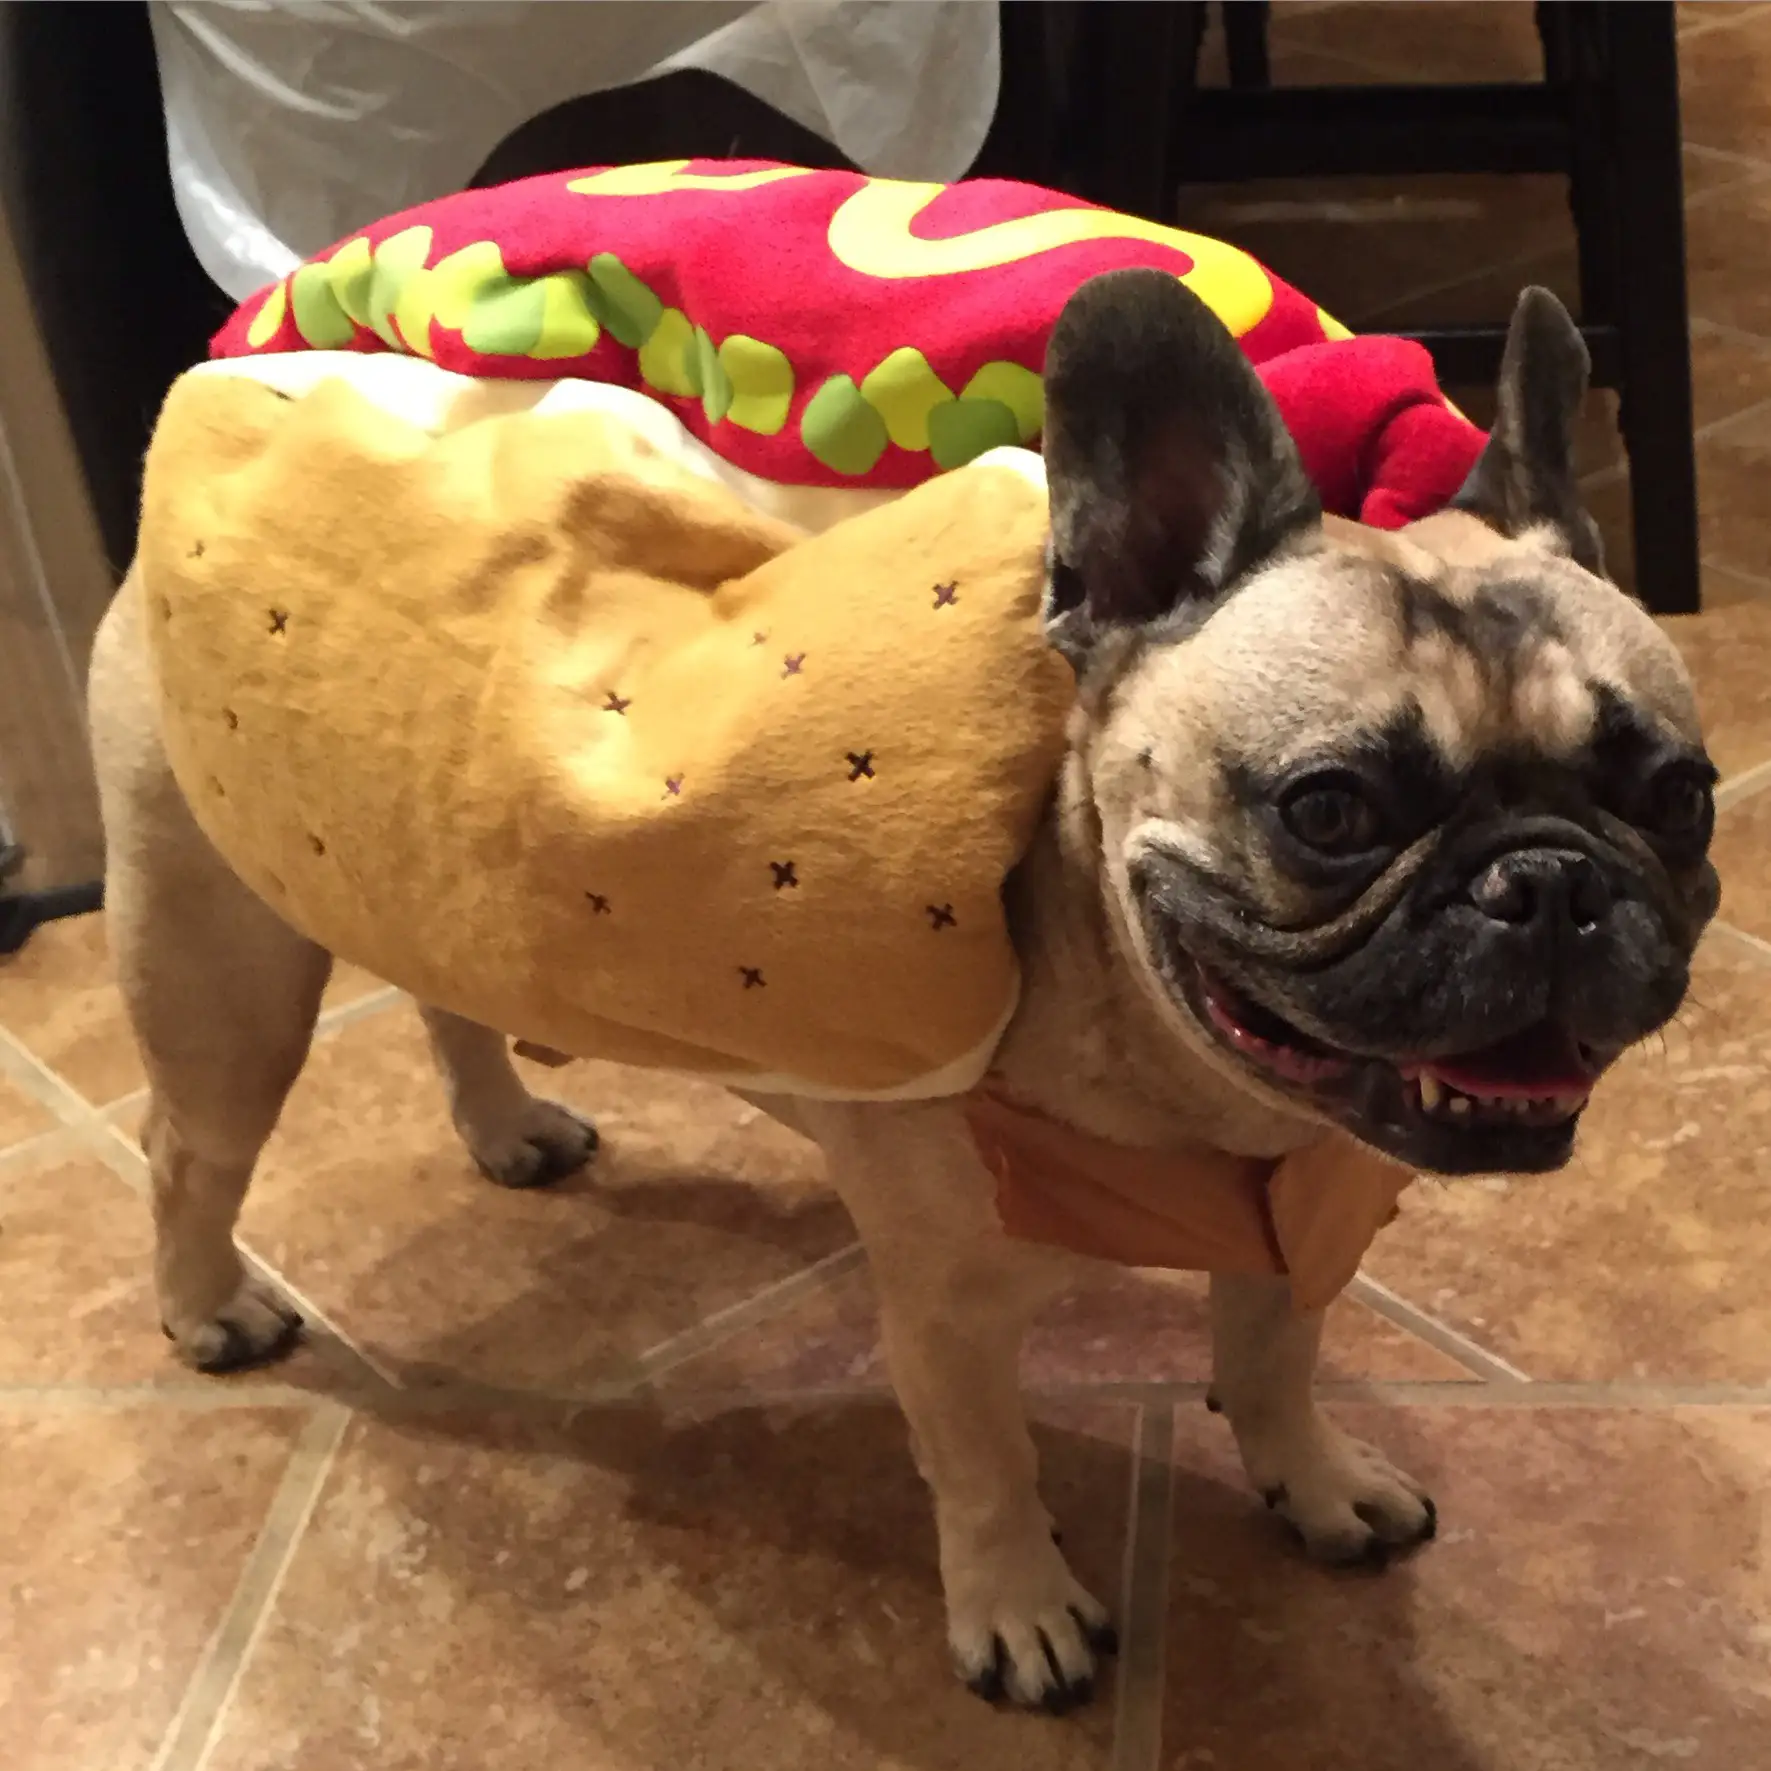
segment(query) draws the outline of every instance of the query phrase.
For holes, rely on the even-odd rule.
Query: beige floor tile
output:
[[[1382,1577],[1333,1578],[1286,1554],[1270,1521],[1247,1493],[1216,1425],[1183,1413],[1169,1624],[1164,1766],[1231,1771],[1425,1771],[1643,1771],[1675,1764],[1697,1771],[1734,1771],[1761,1758],[1771,1733],[1771,1563],[1767,1563],[1766,1488],[1771,1466],[1771,1414],[1513,1411],[1451,1408],[1345,1412],[1343,1418],[1429,1485],[1441,1506],[1440,1541]]]
[[[17,954],[0,961],[0,1024],[93,1104],[103,1104],[139,1087],[143,1079],[138,1057],[123,1015],[106,946],[103,916],[88,916],[45,924]]]
[[[1765,1212],[1764,1150],[1771,1144],[1771,1076],[1764,1059],[1771,1033],[1771,967],[1737,938],[1719,934],[1699,953],[1689,1002],[1672,1029],[1631,1055],[1599,1086],[1571,1166],[1558,1175],[1417,1187],[1373,1251],[1366,1268],[1391,1288],[1539,1379],[1771,1380],[1771,1297],[1761,1280],[1771,1261],[1771,1216]]]
[[[1771,406],[1754,406],[1726,422],[1697,443],[1700,544],[1705,564],[1751,578],[1771,573],[1771,514],[1761,494],[1766,473],[1771,467]],[[1619,583],[1643,593],[1636,581],[1630,539],[1628,476],[1587,487],[1582,496],[1605,538],[1608,571]]]
[[[1210,1377],[1210,1332],[1205,1279],[1197,1275],[1128,1272],[1079,1289],[1046,1311],[1030,1332],[1023,1354],[1023,1381],[1030,1391],[1099,1383],[1203,1382]],[[739,1393],[756,1390],[771,1394],[857,1385],[886,1386],[872,1287],[864,1267],[856,1267],[783,1311],[670,1373],[669,1392]],[[1324,1377],[1455,1382],[1470,1375],[1462,1367],[1356,1302],[1342,1299],[1330,1313],[1323,1358]]]
[[[1725,915],[1730,924],[1762,942],[1771,942],[1771,796],[1761,789],[1746,792],[1745,797],[1725,805],[1718,817],[1713,859],[1722,882]]]
[[[415,1012],[402,1006],[348,1025],[316,1047],[261,1165],[243,1215],[243,1239],[358,1345],[414,1383],[464,1376],[491,1384],[573,1385],[625,1375],[638,1355],[832,1251],[850,1237],[846,1217],[822,1184],[810,1149],[715,1091],[593,1065],[539,1075],[535,1085],[593,1110],[606,1148],[594,1171],[553,1189],[525,1192],[499,1188],[479,1176],[450,1127]]]
[[[1771,656],[1771,587],[1707,563],[1702,582],[1703,610],[1699,615],[1663,618],[1662,624],[1678,645],[1696,684],[1709,752],[1726,780],[1771,759],[1771,671],[1765,667]]]
[[[1711,5],[1692,9],[1695,24],[1710,26],[1685,37],[1680,46],[1682,130],[1686,138],[1698,144],[1763,158],[1771,155],[1771,11],[1764,7],[1739,8]],[[1738,10],[1743,16],[1719,29],[1715,21]]]
[[[1771,290],[1766,287],[1771,260],[1768,226],[1771,221],[1771,184],[1758,179],[1720,191],[1687,209],[1686,240],[1690,311],[1696,316],[1761,336],[1771,335]]]
[[[1689,44],[1698,35],[1712,30],[1731,27],[1754,15],[1763,14],[1771,10],[1762,0],[1676,0],[1675,8],[1682,54],[1689,53]],[[1693,95],[1701,105],[1702,94]]]
[[[0,1455],[5,1467],[5,1504],[0,1513],[0,1702],[9,1771],[146,1771],[227,1606],[303,1425],[299,1411],[238,1409],[207,1413],[132,1407],[34,1413],[14,1406],[0,1412]]]
[[[56,921],[41,927],[18,954],[0,959],[0,1024],[95,1106],[106,1105],[142,1087],[145,1077],[123,1011],[107,946],[102,914]],[[328,987],[323,1008],[337,1009],[381,988],[379,981],[354,966],[339,965]]]
[[[591,1413],[558,1432],[480,1417],[353,1429],[240,1688],[207,1771],[359,1766],[384,1771],[511,1771],[695,1766],[707,1771],[1014,1766],[1069,1771],[1107,1763],[1112,1693],[1066,1724],[994,1713],[963,1692],[947,1671],[929,1506],[894,1410],[864,1403],[825,1411],[744,1412],[670,1425],[646,1414]],[[1128,1412],[1094,1410],[1049,1416],[1041,1435],[1046,1493],[1080,1577],[1116,1600],[1127,1491]]]
[[[56,1122],[53,1116],[37,1101],[0,1076],[0,1155],[10,1148],[53,1127]]]

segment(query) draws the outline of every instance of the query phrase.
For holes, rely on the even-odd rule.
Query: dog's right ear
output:
[[[1086,282],[1067,303],[1050,339],[1046,367],[1044,449],[1051,503],[1052,557],[1047,619],[1053,639],[1075,662],[1102,632],[1157,622],[1187,606],[1207,608],[1296,535],[1320,522],[1320,504],[1272,400],[1222,322],[1173,275],[1148,268],[1110,272]]]

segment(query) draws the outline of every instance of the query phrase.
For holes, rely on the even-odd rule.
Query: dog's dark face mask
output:
[[[1082,288],[1054,335],[1047,379],[1053,546],[1049,630],[1077,666],[1086,721],[1078,758],[1099,830],[1109,904],[1153,993],[1190,1044],[1251,1089],[1343,1126],[1394,1157],[1442,1173],[1545,1170],[1566,1162],[1591,1088],[1620,1053],[1664,1025],[1682,1005],[1691,954],[1719,899],[1709,851],[1714,773],[1702,747],[1690,685],[1674,649],[1641,608],[1601,577],[1596,532],[1575,498],[1568,430],[1586,383],[1585,347],[1554,297],[1527,291],[1514,318],[1493,437],[1455,509],[1393,536],[1323,521],[1289,438],[1237,346],[1181,285],[1159,273],[1122,272]]]

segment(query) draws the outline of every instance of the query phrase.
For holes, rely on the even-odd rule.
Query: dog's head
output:
[[[1052,503],[1050,635],[1077,667],[1081,694],[1072,800],[1098,827],[1109,908],[1137,975],[1178,1034],[1241,1087],[1337,1124],[1403,1161],[1443,1173],[1544,1170],[1564,1163],[1592,1084],[1620,1053],[1670,1020],[1685,997],[1690,956],[1719,899],[1709,851],[1715,774],[1702,745],[1691,686],[1674,648],[1641,608],[1602,576],[1596,533],[1575,495],[1569,436],[1589,366],[1579,334],[1552,295],[1528,290],[1511,325],[1492,439],[1454,508],[1391,536],[1325,520],[1275,408],[1223,326],[1170,275],[1132,270],[1099,278],[1077,292],[1053,336],[1048,364],[1046,452]]]

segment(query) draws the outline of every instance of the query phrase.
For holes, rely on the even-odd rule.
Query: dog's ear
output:
[[[1588,570],[1603,571],[1599,531],[1579,499],[1573,462],[1573,427],[1588,386],[1591,359],[1577,327],[1559,300],[1545,288],[1529,286],[1519,297],[1509,329],[1497,393],[1497,414],[1490,438],[1470,475],[1453,502],[1508,537],[1516,537],[1532,529],[1547,529],[1561,548]]]
[[[1294,536],[1320,521],[1320,504],[1274,404],[1222,322],[1171,273],[1133,268],[1105,274],[1086,282],[1067,303],[1050,339],[1045,376],[1045,453],[1051,502],[1053,559],[1048,619],[1055,640],[1069,653],[1103,630],[1158,621],[1186,604],[1207,607]]]

